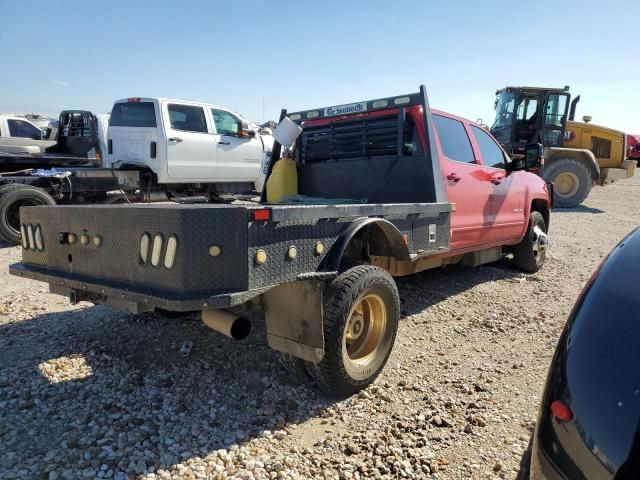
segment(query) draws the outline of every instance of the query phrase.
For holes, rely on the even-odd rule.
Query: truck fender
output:
[[[555,160],[559,159],[568,158],[573,159],[583,164],[589,170],[593,182],[598,182],[600,175],[600,167],[593,153],[587,149],[577,149],[557,147],[550,147],[545,150],[545,166],[552,164]]]
[[[339,236],[320,266],[319,270],[333,272],[338,271],[344,255],[351,241],[357,237],[368,233],[372,235],[376,242],[371,245],[375,251],[375,255],[391,256],[401,261],[411,261],[409,250],[402,234],[391,222],[383,218],[371,217],[365,217],[356,220],[347,228]]]

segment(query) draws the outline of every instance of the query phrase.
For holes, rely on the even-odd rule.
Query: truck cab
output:
[[[46,148],[56,144],[54,140],[48,139],[45,131],[41,129],[25,118],[11,115],[0,115],[0,152],[4,153],[38,155],[45,151]]]
[[[543,206],[547,195],[546,182],[523,170],[513,170],[513,161],[491,134],[474,122],[440,111],[432,110],[433,118],[448,198],[456,204],[456,210],[452,215],[452,249],[468,248],[474,245],[509,241],[521,238],[526,229],[531,208],[538,202]],[[547,226],[549,221],[548,212],[544,213]]]
[[[0,137],[7,138],[25,138],[33,140],[46,140],[46,131],[38,127],[26,118],[8,115],[0,115]]]
[[[316,111],[288,116],[302,127],[302,132],[293,149],[293,156],[297,165],[299,191],[310,197],[363,199],[369,202],[417,202],[432,201],[418,166],[430,145],[425,130],[421,105],[413,105],[402,108],[400,118],[397,108],[378,108],[372,111],[370,106],[363,103],[335,107],[335,111],[358,112],[345,115],[327,115],[316,119]],[[476,123],[443,111],[431,109],[434,131],[433,159],[438,162],[442,177],[436,183],[443,186],[446,199],[457,207],[451,216],[451,253],[486,245],[518,241],[526,230],[531,209],[538,203],[548,225],[548,210],[545,206],[548,193],[545,181],[517,166],[492,135]]]
[[[130,167],[149,170],[156,175],[158,184],[194,183],[219,185],[221,189],[228,191],[261,190],[273,140],[269,135],[261,135],[257,126],[251,125],[240,115],[225,107],[197,102],[159,98],[145,98],[135,97],[116,101],[113,107],[107,137],[107,166],[115,168]]]

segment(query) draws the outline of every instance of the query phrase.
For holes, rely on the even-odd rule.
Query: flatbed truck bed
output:
[[[0,175],[20,171],[35,169],[63,169],[69,167],[78,167],[82,166],[91,167],[101,167],[103,161],[99,158],[94,158],[80,157],[72,155],[49,153],[33,154],[4,152],[0,145]]]

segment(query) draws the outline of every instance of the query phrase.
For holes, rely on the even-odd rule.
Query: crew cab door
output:
[[[229,111],[217,107],[210,110],[216,132],[217,146],[217,177],[222,181],[245,182],[256,182],[260,174],[263,156],[263,148],[261,140],[257,136],[251,137],[240,137],[239,124],[241,119]]]
[[[168,175],[172,180],[199,182],[210,182],[217,181],[216,148],[216,137],[213,133],[213,127],[208,124],[204,106],[186,104],[175,102],[163,102],[163,122],[165,126]]]
[[[506,172],[505,153],[490,134],[479,127],[470,124],[471,130],[475,144],[476,151],[480,157],[490,182],[490,216],[488,220],[489,229],[486,238],[491,242],[496,242],[519,238],[523,231],[525,219],[524,206],[525,192],[525,184],[520,172]]]
[[[490,215],[490,179],[483,170],[482,166],[477,162],[465,124],[460,120],[433,113],[433,119],[439,145],[441,162],[447,194],[449,201],[456,204],[456,211],[452,213],[451,222],[452,235],[451,240],[451,246],[452,250],[476,246],[483,243],[487,243],[487,226]]]

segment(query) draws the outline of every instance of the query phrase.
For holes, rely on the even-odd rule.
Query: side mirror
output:
[[[525,170],[525,162],[524,158],[520,157],[511,160],[511,162],[507,163],[507,170],[511,172],[516,171],[520,171]]]
[[[251,138],[255,136],[255,133],[252,129],[251,131],[247,122],[239,121],[238,122],[238,136],[244,138]]]
[[[544,164],[544,149],[541,143],[535,144],[529,144],[525,147],[524,170],[536,173],[540,171]]]

